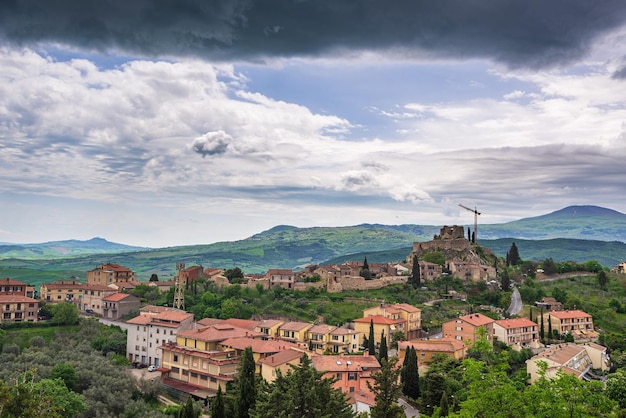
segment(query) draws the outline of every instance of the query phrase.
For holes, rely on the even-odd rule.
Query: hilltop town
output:
[[[390,347],[402,362],[409,351],[415,350],[420,373],[426,373],[431,362],[441,355],[456,361],[464,359],[478,340],[506,345],[515,350],[533,353],[526,365],[531,384],[546,372],[538,365],[543,361],[549,362],[548,376],[556,377],[560,369],[587,379],[590,372],[605,373],[611,368],[607,348],[598,343],[599,336],[591,315],[579,309],[565,309],[556,299],[546,297],[535,303],[537,315],[505,317],[502,310],[488,313],[469,310],[442,322],[437,331],[423,326],[422,309],[409,303],[376,303],[362,311],[362,316],[344,324],[327,324],[319,320],[309,322],[272,316],[251,319],[199,317],[185,310],[185,292],[201,283],[210,283],[221,288],[234,286],[259,290],[306,291],[310,289],[332,293],[354,290],[378,289],[394,285],[425,285],[446,276],[467,283],[501,283],[497,273],[497,258],[465,237],[464,227],[444,227],[432,241],[416,243],[404,262],[381,264],[349,262],[338,265],[310,266],[298,272],[284,269],[271,269],[262,275],[251,275],[198,265],[187,267],[180,262],[173,281],[159,281],[156,276],[145,282],[138,281],[134,271],[116,264],[102,264],[86,273],[86,282],[75,278],[42,284],[37,295],[35,289],[22,282],[8,278],[0,280],[0,303],[3,313],[0,323],[35,322],[42,319],[39,305],[71,304],[84,316],[111,321],[127,331],[126,358],[136,368],[148,368],[183,401],[187,395],[207,403],[220,390],[225,391],[236,380],[239,362],[246,348],[252,349],[258,374],[270,383],[276,378],[278,369],[284,374],[306,354],[316,369],[335,379],[334,386],[348,397],[355,411],[367,411],[375,405],[375,397],[370,388],[373,373],[381,369],[380,353]],[[172,304],[163,306],[152,305],[132,293],[139,286],[147,287],[159,294],[172,293]],[[425,261],[429,254],[443,255],[446,263]],[[556,345],[545,345],[547,339],[561,342]],[[448,297],[461,299],[464,295],[449,293]]]

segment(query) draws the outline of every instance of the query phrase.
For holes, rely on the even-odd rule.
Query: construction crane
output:
[[[477,245],[478,239],[478,235],[477,218],[481,213],[477,211],[476,207],[473,208],[475,209],[472,209],[461,204],[459,204],[459,206],[469,211],[474,213],[474,243],[476,243]]]

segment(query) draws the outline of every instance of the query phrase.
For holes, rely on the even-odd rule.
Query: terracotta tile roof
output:
[[[95,291],[106,291],[117,292],[113,289],[105,285],[89,284],[83,284],[82,286],[83,290],[88,291],[92,290]]]
[[[411,305],[404,303],[400,303],[402,304],[397,304],[391,305],[394,307],[401,310],[411,313],[421,312],[422,311],[418,308]]]
[[[0,303],[15,303],[13,302],[22,303],[39,303],[39,301],[35,299],[28,297],[20,295],[6,295],[0,294]]]
[[[443,338],[439,339],[423,340],[399,341],[398,344],[398,350],[405,350],[410,346],[414,347],[418,351],[443,352],[456,352],[465,348],[465,344],[461,341],[450,338]]]
[[[493,319],[479,313],[471,313],[458,318],[474,326],[483,326],[495,322]]]
[[[279,366],[293,361],[302,357],[306,352],[290,349],[278,353],[264,358],[258,361],[259,364],[267,364],[273,366]],[[310,357],[315,355],[312,353],[306,353]]]
[[[137,316],[126,321],[126,323],[130,324],[141,325],[146,325],[150,323],[152,319],[153,315],[143,314],[141,314]]]
[[[299,331],[312,327],[313,325],[309,323],[299,322],[295,321],[293,322],[289,322],[280,326],[280,330],[283,331]]]
[[[294,274],[292,270],[286,269],[270,269],[267,271],[267,275],[273,275],[271,274],[280,275],[292,275]]]
[[[102,301],[113,302],[117,302],[125,299],[133,295],[122,293],[114,293],[110,295],[102,298]]]
[[[327,372],[350,371],[375,370],[380,368],[380,364],[375,356],[367,355],[346,356],[342,355],[321,355],[312,358],[313,366],[319,371]]]
[[[100,268],[100,269],[105,270],[109,270],[119,272],[125,271],[126,272],[131,272],[131,270],[118,264],[108,263],[110,264],[102,264]]]
[[[572,343],[562,344],[556,345],[547,349],[533,357],[531,360],[536,360],[542,358],[548,359],[556,363],[561,365],[566,363],[573,358],[577,356],[583,352],[585,352],[585,348]]]
[[[81,283],[56,283],[52,282],[54,283],[42,283],[39,288],[43,287],[49,290],[75,289],[84,289],[86,285]],[[107,287],[107,289],[111,290],[112,289]]]
[[[359,334],[357,331],[343,327],[337,327],[337,328],[332,331],[331,330],[331,335],[344,335]]]
[[[193,314],[184,311],[174,310],[167,310],[156,314],[156,315],[152,316],[155,321],[182,322],[191,318],[193,318]]]
[[[277,320],[261,320],[257,326],[259,328],[271,328],[284,323],[283,321]]]
[[[591,318],[591,315],[584,312],[585,311],[577,310],[564,310],[562,311],[555,311],[549,312],[549,315],[561,319],[586,318]]]
[[[184,337],[210,342],[218,342],[226,340],[230,338],[243,337],[263,337],[264,334],[226,324],[218,324],[201,328],[183,331],[179,332],[178,335]]]
[[[333,330],[337,328],[337,327],[324,324],[318,324],[320,325],[315,325],[309,329],[308,330],[309,333],[316,334],[320,334],[322,335],[331,333]]]
[[[370,323],[372,320],[374,324],[385,325],[393,325],[406,322],[404,319],[394,320],[385,317],[381,315],[374,315],[362,318],[356,319],[355,318],[354,322],[365,323]]]
[[[292,348],[297,348],[297,345],[284,341],[255,339],[247,337],[242,337],[240,338],[230,338],[219,343],[220,345],[238,350],[244,350],[249,346],[251,347],[253,352],[262,354],[277,353],[283,351],[289,350]]]
[[[224,323],[224,320],[216,318],[204,318],[197,321],[198,326],[199,325],[204,326],[210,326]]]
[[[3,278],[5,279],[0,279],[0,286],[26,286],[27,284],[20,281],[15,280],[10,278]]]
[[[526,327],[537,327],[536,323],[527,318],[513,318],[509,319],[496,320],[495,323],[503,328],[508,329],[512,329]]]
[[[256,328],[260,321],[248,320],[235,318],[225,319],[224,323],[230,324],[238,327],[253,330]]]

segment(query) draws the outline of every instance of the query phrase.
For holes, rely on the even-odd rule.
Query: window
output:
[[[198,374],[194,372],[191,372],[191,377],[196,378],[198,377]]]
[[[342,373],[336,373],[336,377],[338,381],[341,381],[342,379]]]
[[[458,340],[462,340],[462,336],[456,336],[455,339]]]
[[[348,373],[348,375],[347,377],[348,381],[356,381],[357,379],[357,373]]]
[[[180,369],[177,367],[172,367],[172,372],[175,373],[179,373]]]
[[[207,376],[203,375],[200,375],[200,379],[205,381],[208,380]]]
[[[186,376],[189,374],[189,373],[187,369],[183,369],[182,372],[183,375]]]
[[[349,390],[349,392],[353,393],[355,390],[354,391],[355,388],[354,387],[350,387]]]
[[[210,380],[211,382],[215,382],[218,380],[214,377],[211,377]]]
[[[173,359],[174,362],[178,362],[178,355],[176,354],[174,354]]]

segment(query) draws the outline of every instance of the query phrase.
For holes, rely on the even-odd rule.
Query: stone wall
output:
[[[378,289],[387,286],[397,284],[403,284],[407,282],[408,278],[407,276],[385,276],[377,279],[367,280],[359,276],[345,276],[329,281],[327,289],[328,293],[336,293],[348,290],[363,290]]]

